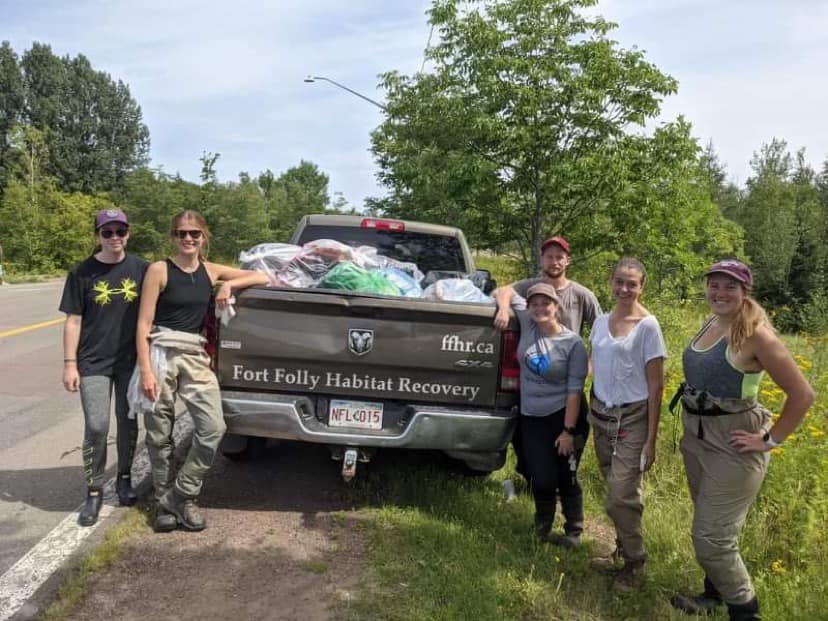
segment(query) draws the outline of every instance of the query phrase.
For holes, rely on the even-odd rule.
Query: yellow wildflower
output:
[[[787,568],[785,567],[784,562],[780,559],[775,559],[771,564],[770,569],[772,573],[777,574],[784,574],[787,572]]]
[[[771,449],[770,453],[775,456],[781,456],[784,452],[783,448],[779,447],[774,447],[776,448]]]

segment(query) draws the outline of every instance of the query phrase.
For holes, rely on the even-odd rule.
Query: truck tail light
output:
[[[501,348],[501,363],[500,390],[506,392],[519,392],[520,369],[517,354],[517,349],[519,338],[519,333],[512,331],[505,331],[502,333]]]
[[[361,228],[366,228],[396,232],[403,232],[405,229],[405,225],[403,222],[394,220],[370,218],[363,218],[361,222]]]

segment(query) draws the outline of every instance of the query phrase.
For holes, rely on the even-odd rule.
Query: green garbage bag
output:
[[[367,270],[358,266],[351,262],[340,262],[329,271],[320,281],[318,286],[324,288],[363,292],[392,296],[402,296],[402,290],[379,271]]]

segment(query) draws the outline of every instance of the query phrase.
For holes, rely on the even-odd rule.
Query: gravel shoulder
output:
[[[123,554],[113,565],[90,580],[86,599],[68,618],[77,621],[105,619],[135,620],[242,619],[320,621],[337,618],[336,611],[349,604],[363,571],[363,540],[360,520],[350,503],[336,463],[331,461],[327,450],[318,446],[281,443],[270,445],[263,456],[251,462],[232,462],[220,456],[206,481],[200,504],[208,521],[208,528],[199,534],[180,531],[155,535],[148,525],[124,544]]]

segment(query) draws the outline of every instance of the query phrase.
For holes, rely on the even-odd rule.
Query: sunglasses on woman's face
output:
[[[179,229],[175,231],[175,236],[182,240],[186,239],[189,235],[193,240],[197,240],[201,238],[202,234],[202,230],[189,230]]]
[[[129,231],[125,228],[114,229],[104,229],[100,231],[100,235],[105,239],[109,239],[115,236],[122,238],[126,237]]]

